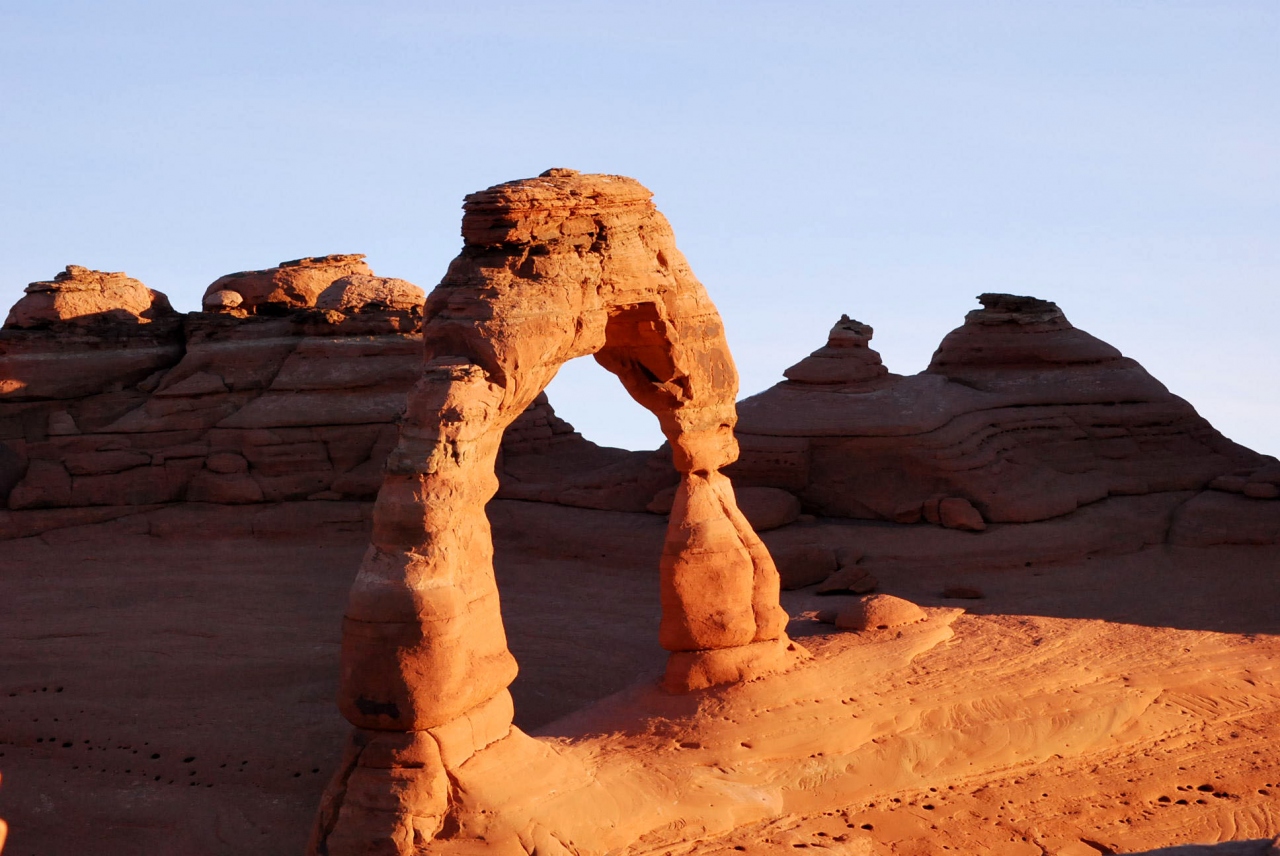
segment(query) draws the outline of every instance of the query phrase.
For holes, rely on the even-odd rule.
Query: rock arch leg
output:
[[[484,371],[471,363],[437,359],[428,365],[410,395],[397,447],[391,454],[375,508],[373,537],[350,594],[344,625],[339,706],[344,716],[359,728],[416,732],[442,725],[504,690],[516,676],[516,663],[507,648],[493,572],[491,534],[484,508],[497,489],[494,467],[503,429],[499,407],[503,391],[489,382]]]
[[[783,631],[788,618],[778,603],[779,577],[767,550],[737,507],[731,484],[719,470],[737,459],[738,449],[733,433],[737,379],[718,315],[699,289],[668,301],[611,307],[605,330],[605,346],[594,355],[599,363],[618,376],[633,397],[657,416],[673,451],[673,461],[682,478],[673,503],[661,564],[662,617],[659,642],[672,653],[663,686],[676,693],[749,678],[784,664],[790,644]]]
[[[496,492],[495,461],[503,432],[569,359],[590,354],[619,377],[634,398],[657,415],[681,476],[661,562],[662,620],[659,640],[671,653],[664,686],[676,693],[746,679],[786,665],[789,651],[776,571],[766,549],[737,509],[730,483],[719,471],[738,457],[733,433],[737,379],[718,314],[677,249],[669,225],[651,204],[648,191],[630,179],[553,170],[540,178],[500,185],[467,198],[463,250],[427,301],[424,324],[425,361],[422,375],[410,394],[397,448],[390,457],[375,509],[373,538],[353,586],[344,622],[339,708],[355,728],[346,757],[321,806],[310,850],[318,854],[408,854],[450,830],[451,770],[514,733],[509,685],[516,675],[499,611],[486,504]]]
[[[342,766],[325,795],[310,850],[319,854],[405,854],[435,837],[445,825],[450,802],[449,766],[462,763],[470,753],[510,732],[513,712],[508,688],[517,668],[506,644],[492,562],[492,544],[485,506],[497,489],[494,467],[507,413],[500,407],[505,394],[478,365],[448,356],[428,362],[409,397],[398,445],[389,459],[375,509],[373,536],[353,586],[344,620],[339,708],[355,727]]]

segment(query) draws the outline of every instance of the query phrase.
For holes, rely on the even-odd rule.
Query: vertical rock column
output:
[[[398,446],[388,460],[385,479],[375,507],[373,538],[353,586],[344,622],[339,707],[355,727],[343,766],[325,795],[311,852],[338,854],[407,854],[441,830],[450,804],[447,768],[510,732],[513,710],[507,688],[516,675],[516,664],[507,647],[492,564],[492,541],[484,506],[496,491],[495,461],[503,430],[520,409],[503,407],[504,389],[489,382],[486,371],[459,358],[445,357],[428,362],[409,399]]]
[[[778,603],[779,577],[771,556],[737,506],[730,480],[719,471],[737,458],[738,450],[729,421],[712,419],[713,427],[690,428],[690,422],[703,422],[721,408],[712,407],[710,415],[690,408],[674,412],[662,421],[672,445],[675,465],[682,477],[673,502],[661,563],[661,643],[670,653],[663,687],[677,693],[748,679],[785,667],[800,651],[784,634],[788,616]]]
[[[717,310],[677,249],[667,221],[655,211],[640,236],[650,247],[640,257],[658,257],[672,284],[644,295],[630,294],[609,309],[604,346],[594,355],[599,363],[617,375],[633,398],[656,415],[673,451],[673,464],[682,477],[673,502],[661,565],[661,643],[670,653],[664,685],[671,692],[685,692],[751,678],[786,666],[792,657],[804,654],[785,637],[786,614],[779,604],[779,578],[771,556],[737,506],[731,483],[719,470],[738,459],[738,447],[734,434],[738,377]],[[635,302],[640,295],[652,302]]]

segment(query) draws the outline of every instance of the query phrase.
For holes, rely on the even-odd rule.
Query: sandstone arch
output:
[[[661,643],[670,653],[664,686],[675,693],[745,679],[782,666],[793,649],[783,632],[788,617],[778,604],[778,575],[767,551],[736,507],[731,486],[719,470],[738,457],[734,434],[737,375],[716,309],[675,245],[673,232],[644,187],[629,178],[551,170],[537,178],[503,184],[466,197],[462,230],[465,246],[425,305],[423,374],[410,394],[397,448],[390,457],[375,510],[373,539],[353,586],[344,623],[339,708],[356,729],[346,761],[323,804],[312,849],[326,853],[405,852],[439,834],[450,806],[448,768],[512,733],[509,685],[517,673],[499,613],[486,504],[496,491],[495,461],[503,432],[571,358],[590,355],[619,378],[635,400],[657,415],[681,476],[661,562]]]

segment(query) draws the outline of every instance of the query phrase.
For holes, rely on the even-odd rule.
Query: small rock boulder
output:
[[[756,532],[761,532],[776,529],[796,521],[800,515],[801,505],[798,498],[786,490],[769,487],[743,487],[734,489],[738,507]]]
[[[84,325],[104,323],[145,324],[164,316],[177,316],[167,297],[121,272],[103,272],[69,264],[54,280],[34,282],[26,287],[24,296],[10,310],[4,326],[8,328],[42,328],[57,323]]]
[[[408,311],[421,308],[426,300],[424,290],[406,280],[362,274],[356,274],[337,279],[319,295],[316,301],[316,308],[337,311],[350,314],[369,309]]]
[[[835,553],[831,548],[817,544],[804,544],[796,546],[784,547],[770,551],[780,576],[782,590],[793,590],[823,582],[837,570],[837,562]]]
[[[935,525],[941,525],[940,508],[940,504],[946,497],[939,495],[934,495],[925,500],[922,504],[920,511],[921,516],[928,523]],[[895,516],[895,522],[914,522],[906,519],[899,519]]]
[[[904,599],[884,594],[865,595],[839,612],[835,622],[837,627],[858,632],[889,629],[917,622],[926,618],[925,613],[916,605]]]
[[[978,532],[985,530],[986,524],[980,513],[967,499],[954,497],[941,500],[938,505],[938,515],[941,525],[947,528]]]
[[[898,507],[893,513],[892,518],[894,522],[904,524],[911,524],[918,523],[923,517],[922,503],[909,503]]]
[[[849,546],[838,546],[835,551],[839,568],[843,569],[849,566],[859,563],[865,556],[865,552],[860,548]]]
[[[241,294],[236,291],[224,289],[207,293],[202,297],[202,307],[205,312],[230,312],[240,307],[244,300]]]

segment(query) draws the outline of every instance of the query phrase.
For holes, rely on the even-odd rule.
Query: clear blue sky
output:
[[[364,251],[377,272],[433,287],[459,246],[460,202],[467,192],[555,166],[631,175],[652,188],[688,259],[722,310],[747,395],[779,381],[782,369],[819,345],[841,312],[871,324],[890,370],[915,373],[984,290],[1054,298],[1074,322],[1134,357],[1229,436],[1268,453],[1280,446],[1280,2],[1075,0],[996,2],[414,2],[84,2],[0,0],[0,304],[12,305],[28,281],[49,278],[68,263],[129,272],[191,311],[205,286],[221,274],[307,255]],[[555,407],[594,440],[636,448],[657,445],[656,423],[589,359],[568,366],[550,389]]]

